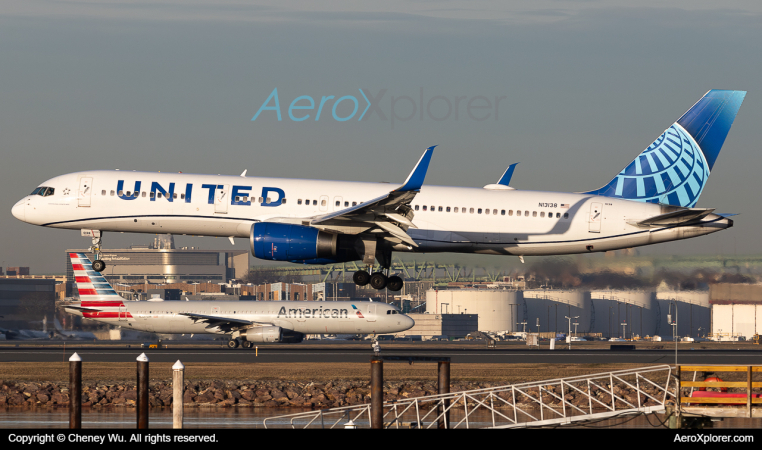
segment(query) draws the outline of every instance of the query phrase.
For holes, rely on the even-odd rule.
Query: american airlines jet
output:
[[[414,325],[413,319],[403,314],[395,307],[386,303],[362,301],[339,301],[323,302],[305,301],[165,301],[160,299],[145,301],[124,301],[101,274],[93,270],[91,262],[84,253],[69,253],[80,301],[63,306],[67,312],[104,323],[134,330],[170,334],[212,334],[231,335],[227,346],[235,348],[242,344],[244,348],[251,348],[256,342],[301,342],[305,334],[381,334],[405,331]]]
[[[608,251],[696,237],[732,227],[734,221],[710,208],[695,208],[746,92],[712,89],[602,188],[580,193],[521,191],[508,186],[515,165],[511,165],[499,182],[479,188],[423,186],[434,146],[427,149],[403,184],[393,190],[383,183],[305,180],[239,176],[202,175],[108,170],[94,170],[63,175],[47,180],[12,208],[13,215],[24,222],[47,227],[77,229],[93,239],[94,271],[102,271],[106,264],[98,259],[103,231],[180,234],[248,238],[255,258],[309,264],[360,261],[372,268],[377,260],[382,270],[372,274],[362,269],[354,273],[355,284],[400,291],[404,280],[389,273],[392,252],[453,252],[519,256],[572,254]]]

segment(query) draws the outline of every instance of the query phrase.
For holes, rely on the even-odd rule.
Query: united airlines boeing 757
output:
[[[519,256],[600,252],[690,238],[726,229],[734,225],[728,214],[715,214],[711,208],[695,208],[746,92],[712,89],[602,188],[580,193],[521,191],[508,186],[515,165],[510,166],[498,183],[478,188],[424,186],[424,179],[435,147],[428,147],[401,187],[391,190],[383,183],[327,181],[257,177],[157,173],[113,170],[87,171],[62,175],[44,182],[12,208],[13,215],[24,222],[47,227],[78,229],[93,239],[94,271],[102,271],[106,264],[98,259],[103,231],[200,235],[249,238],[253,255],[257,258],[307,264],[360,261],[372,268],[377,260],[382,270],[372,274],[362,269],[354,273],[355,283],[381,289],[401,290],[403,279],[389,273],[392,252],[453,252]]]
[[[386,303],[362,301],[315,302],[311,301],[174,301],[153,300],[145,301],[125,301],[99,272],[93,270],[91,262],[84,253],[69,253],[80,301],[63,306],[65,311],[90,319],[134,330],[170,334],[218,334],[231,336],[227,346],[234,348],[242,344],[244,348],[251,348],[256,342],[301,342],[305,334],[376,334],[395,333],[409,329],[414,325],[414,321],[395,307]]]

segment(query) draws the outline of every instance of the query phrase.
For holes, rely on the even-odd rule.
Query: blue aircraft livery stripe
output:
[[[711,90],[703,97],[687,112],[606,185],[599,189],[584,193],[645,202],[667,204],[675,206],[694,207],[698,201],[707,181],[712,168],[745,96],[745,91]]]
[[[703,152],[710,170],[712,169],[746,94],[746,91],[716,90],[711,90],[677,121],[694,139]]]
[[[399,192],[419,191],[423,184],[435,146],[428,147],[421,157],[419,161],[401,188],[395,190]]]

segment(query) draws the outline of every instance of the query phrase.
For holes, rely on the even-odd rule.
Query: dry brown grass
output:
[[[370,364],[364,363],[186,363],[186,380],[208,380],[212,379],[233,380],[287,380],[325,382],[331,380],[370,380]],[[640,366],[636,364],[452,364],[451,369],[451,379],[454,384],[460,381],[478,381],[507,384],[534,381],[628,369]],[[68,363],[48,363],[14,362],[0,365],[0,380],[29,381],[68,382]],[[136,377],[136,363],[93,363],[84,362],[82,371],[83,381],[111,380],[116,381],[134,381]],[[389,381],[437,380],[437,363],[416,363],[411,366],[407,363],[385,362],[384,367],[384,380]],[[171,380],[172,374],[171,367],[173,363],[163,363],[151,362],[150,375],[152,380]]]

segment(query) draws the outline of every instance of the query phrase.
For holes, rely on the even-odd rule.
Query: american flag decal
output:
[[[564,203],[560,204],[560,207],[563,208],[568,209],[570,205],[568,204],[562,204]]]

